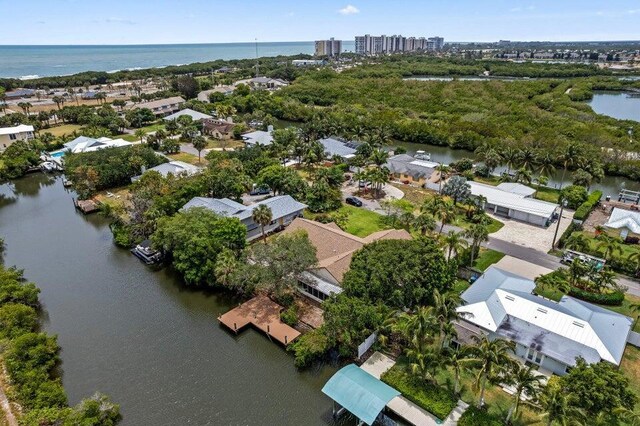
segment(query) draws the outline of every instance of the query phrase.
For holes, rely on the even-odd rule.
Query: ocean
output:
[[[0,46],[0,77],[20,78],[26,79],[49,76],[68,75],[86,71],[99,71],[114,72],[120,70],[159,67],[210,61],[220,59],[225,60],[255,58],[256,54],[255,43],[220,43],[214,44],[130,45],[74,46]],[[314,54],[314,42],[272,42],[270,43],[258,43],[258,56],[263,57],[282,55]],[[354,51],[354,42],[346,41],[343,48],[348,51]]]

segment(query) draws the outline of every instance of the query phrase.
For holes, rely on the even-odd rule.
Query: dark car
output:
[[[355,197],[351,196],[346,198],[346,203],[356,207],[360,207],[363,205],[362,201]]]
[[[269,187],[255,187],[248,193],[252,196],[261,195],[269,195],[271,191]]]

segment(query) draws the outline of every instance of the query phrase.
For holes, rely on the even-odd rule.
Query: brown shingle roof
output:
[[[353,254],[366,244],[379,240],[388,239],[397,239],[410,240],[411,236],[406,230],[385,230],[374,233],[365,238],[361,238],[343,231],[334,223],[325,224],[297,217],[284,232],[288,233],[303,229],[306,232],[311,243],[316,249],[316,255],[318,262],[318,268],[324,268],[340,283],[349,268]]]

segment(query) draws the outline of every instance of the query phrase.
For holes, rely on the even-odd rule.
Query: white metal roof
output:
[[[626,228],[632,232],[638,234],[640,233],[640,213],[615,207],[608,221],[603,225],[606,227],[615,229]]]
[[[273,142],[273,138],[271,132],[265,131],[255,131],[246,133],[241,136],[246,144],[253,145],[257,144],[266,146],[271,144]]]
[[[120,147],[131,146],[133,143],[120,139],[111,140],[110,138],[104,137],[97,139],[81,136],[65,144],[64,143],[65,149],[73,153],[79,153],[96,151],[100,149],[115,147]]]
[[[473,196],[484,196],[489,204],[495,205],[506,208],[527,213],[533,215],[547,218],[551,217],[556,210],[558,205],[544,201],[524,197],[524,196],[503,190],[497,187],[472,181],[468,182]]]
[[[28,125],[20,124],[20,125],[12,127],[10,127],[0,128],[0,135],[7,135],[21,133],[29,132],[33,132],[34,131],[34,127],[30,125]]]
[[[169,121],[174,120],[181,116],[188,115],[195,121],[201,120],[209,118],[214,118],[210,115],[206,114],[187,108],[179,111],[164,118],[165,121]]]
[[[593,354],[584,347],[595,349],[601,359],[617,364],[621,361],[633,320],[617,313],[566,296],[558,303],[530,294],[535,286],[534,282],[491,266],[467,291],[462,294],[462,298],[467,304],[458,308],[458,312],[468,314],[464,319],[489,331],[499,333],[505,322],[511,322],[511,317],[519,320],[519,329],[515,331],[526,335],[540,329],[555,335],[548,338],[554,342],[554,355],[559,357],[558,346],[570,353],[577,352],[593,363]],[[538,343],[544,348],[544,338]],[[527,330],[529,324],[531,329]]]
[[[504,182],[497,185],[497,188],[512,193],[520,195],[525,197],[532,196],[536,191],[535,189],[519,183],[508,182]]]

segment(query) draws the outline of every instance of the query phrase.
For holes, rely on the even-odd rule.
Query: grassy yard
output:
[[[191,164],[199,166],[206,166],[208,162],[203,156],[200,164],[198,161],[198,156],[187,153],[181,152],[174,154],[170,154],[167,156],[173,160],[180,161]]]
[[[209,138],[206,149],[220,149],[233,150],[244,146],[244,142],[237,140],[232,140],[234,139],[223,141],[215,139]]]
[[[347,232],[360,237],[365,237],[370,234],[387,228],[383,222],[383,217],[379,214],[365,209],[347,205],[343,205],[338,211],[348,214],[345,230]]]
[[[558,203],[560,191],[558,189],[542,186],[544,187],[540,187],[534,195],[534,198],[544,201],[547,201],[553,203]],[[532,187],[537,188],[536,185]]]
[[[478,256],[476,260],[474,260],[474,267],[482,271],[484,271],[491,265],[498,262],[500,260],[505,256],[505,254],[494,250],[489,249],[481,248]]]
[[[162,120],[160,121],[141,128],[143,130],[147,133],[154,132],[160,130],[164,130],[166,126],[166,123]]]
[[[112,208],[116,208],[123,207],[130,194],[129,188],[128,186],[119,187],[107,190],[101,191],[94,197],[96,199],[102,203],[110,205]],[[111,196],[108,194],[112,194]]]
[[[40,133],[44,134],[45,133],[50,133],[57,137],[65,135],[69,135],[75,131],[79,131],[82,129],[82,125],[73,124],[65,124],[56,126],[46,129],[42,129]]]
[[[139,142],[140,140],[135,135],[129,134],[122,134],[114,137],[115,138],[120,138],[126,141],[131,142]]]
[[[637,395],[640,396],[640,349],[631,345],[627,345],[620,367],[621,370],[629,380],[630,389]],[[635,411],[636,413],[640,413],[640,405],[636,404]]]

